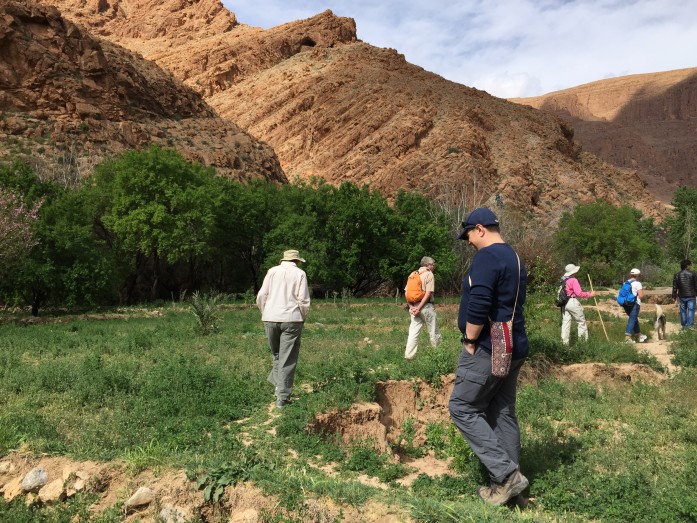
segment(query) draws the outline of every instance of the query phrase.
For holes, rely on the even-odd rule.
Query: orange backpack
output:
[[[408,303],[416,303],[421,301],[425,294],[425,292],[422,288],[422,282],[418,271],[413,271],[408,277],[406,286],[405,291],[405,298]]]

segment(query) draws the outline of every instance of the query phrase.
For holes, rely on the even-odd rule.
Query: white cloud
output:
[[[697,0],[464,0],[457,2],[442,0],[421,1],[401,0],[341,2],[337,0],[223,0],[224,5],[234,12],[241,23],[269,27],[312,16],[328,9],[340,16],[348,16],[356,19],[358,38],[378,47],[391,47],[405,55],[408,61],[459,83],[485,90],[499,97],[533,96],[609,77],[697,66],[694,51],[697,46]]]

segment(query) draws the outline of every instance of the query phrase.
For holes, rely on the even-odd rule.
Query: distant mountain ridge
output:
[[[621,167],[636,169],[647,182],[649,190],[667,202],[678,185],[697,187],[697,75],[697,67],[678,70],[620,77],[598,81],[532,98],[511,99],[517,103],[528,105],[554,114],[568,121],[575,128],[575,137],[584,149],[612,164]]]
[[[63,15],[89,31],[150,59],[202,96],[222,118],[238,124],[273,147],[289,180],[319,177],[334,183],[346,182],[365,183],[391,197],[400,189],[419,190],[435,198],[451,198],[454,192],[464,193],[469,205],[499,203],[540,221],[553,223],[573,205],[601,198],[614,204],[631,203],[649,215],[661,217],[664,210],[646,190],[635,171],[614,168],[581,151],[574,141],[574,129],[555,116],[490,96],[484,92],[451,82],[409,63],[395,50],[377,48],[357,40],[355,22],[327,11],[310,18],[264,30],[243,25],[216,0],[42,0],[58,7]]]

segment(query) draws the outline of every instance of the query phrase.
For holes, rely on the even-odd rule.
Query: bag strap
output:
[[[515,316],[515,312],[517,307],[517,303],[519,295],[520,281],[521,277],[520,275],[521,271],[520,264],[520,259],[517,253],[513,252],[516,254],[518,269],[518,281],[517,285],[516,296],[514,304],[512,317],[510,321],[513,322],[513,320]],[[489,317],[489,321],[493,323],[493,320]],[[470,280],[470,286],[471,284],[471,278]]]
[[[513,314],[511,319],[511,323],[512,322],[515,316],[515,312],[517,307],[517,303],[519,294],[520,282],[521,277],[520,276],[521,269],[520,268],[520,259],[517,253],[515,253],[516,255],[518,267],[518,282],[517,286],[515,302],[514,303]]]

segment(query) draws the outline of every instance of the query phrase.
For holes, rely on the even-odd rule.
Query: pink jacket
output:
[[[571,297],[584,298],[588,298],[592,297],[591,293],[586,292],[582,291],[580,285],[576,277],[571,277],[567,279],[566,286],[566,292],[567,296]]]

